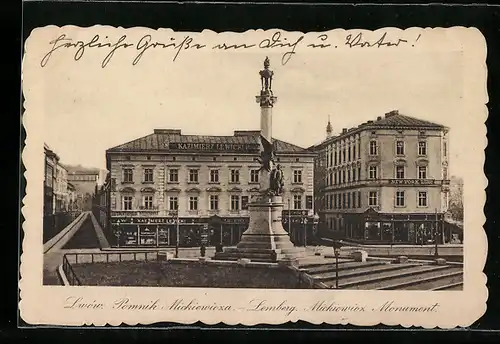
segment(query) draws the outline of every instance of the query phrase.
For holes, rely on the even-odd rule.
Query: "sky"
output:
[[[136,54],[125,50],[116,53],[105,69],[100,66],[106,52],[89,48],[78,62],[73,60],[74,49],[55,52],[44,69],[39,67],[39,60],[51,48],[47,41],[63,32],[54,28],[49,32],[38,32],[33,35],[39,38],[27,44],[27,52],[32,54],[26,63],[33,72],[30,80],[38,90],[30,103],[43,113],[44,141],[58,153],[64,163],[105,168],[105,150],[112,147],[152,133],[154,128],[178,128],[185,134],[231,135],[234,130],[259,130],[260,110],[255,98],[260,90],[259,70],[263,69],[263,60],[268,55],[274,72],[273,89],[278,101],[273,110],[273,137],[307,148],[325,139],[325,129],[329,116],[335,134],[396,109],[402,114],[442,124],[450,128],[450,170],[452,175],[460,175],[460,169],[467,165],[470,148],[467,138],[472,129],[482,125],[482,104],[471,104],[471,84],[468,80],[468,56],[463,44],[455,36],[423,34],[418,48],[318,49],[299,49],[284,66],[281,62],[284,50],[258,49],[218,52],[208,49],[182,52],[174,63],[171,52],[150,49],[134,67],[130,62]],[[233,34],[229,40],[243,42],[254,39],[263,32],[243,35]],[[81,39],[91,38],[96,31],[81,32],[73,29],[65,32]],[[222,36],[198,33],[197,39],[204,38],[210,42]],[[108,29],[118,38],[118,29]],[[131,40],[141,33],[129,34]],[[157,33],[163,40],[166,34]]]

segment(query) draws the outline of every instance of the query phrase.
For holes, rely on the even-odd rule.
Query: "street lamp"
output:
[[[333,247],[335,259],[336,268],[335,271],[335,284],[337,290],[339,287],[339,283],[338,268],[339,270],[338,262],[340,251],[340,243],[336,240],[334,240],[333,243]]]
[[[289,197],[288,200],[288,232],[290,237],[293,238],[291,230],[291,201]]]
[[[117,241],[117,246],[119,249],[120,245],[120,240],[121,232],[120,223],[122,222],[118,219],[116,223],[117,231],[116,229],[115,234]]]
[[[437,258],[439,257],[438,250],[438,218],[437,209],[435,209],[435,223],[434,230],[435,228],[434,234],[435,250],[434,254],[435,258]]]
[[[169,216],[175,216],[176,230],[176,235],[175,254],[175,258],[178,258],[179,256],[179,242],[180,238],[179,217],[179,211],[178,204],[177,204],[174,211],[170,212]]]
[[[308,220],[305,216],[302,220],[304,231],[304,247],[307,247],[307,226]]]
[[[313,217],[313,233],[316,237],[318,234],[318,228],[319,220],[319,216],[316,212]]]

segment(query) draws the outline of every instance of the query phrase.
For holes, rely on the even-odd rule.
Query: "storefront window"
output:
[[[155,246],[156,244],[156,228],[151,226],[140,226],[140,245],[143,246]]]
[[[392,234],[392,227],[391,223],[387,222],[382,224],[382,241],[385,241],[392,242],[393,239]]]
[[[367,222],[365,225],[365,239],[370,240],[380,240],[381,229],[380,228],[380,223],[378,222]]]

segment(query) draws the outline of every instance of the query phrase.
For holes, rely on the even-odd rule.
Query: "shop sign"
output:
[[[437,185],[439,181],[432,179],[389,179],[387,184],[394,185],[406,185],[410,186],[415,185],[415,186],[430,185]]]
[[[260,148],[259,144],[251,143],[182,143],[170,142],[168,146],[170,150],[179,151],[194,151],[198,152],[202,151],[211,152],[232,152],[251,153],[258,152]]]

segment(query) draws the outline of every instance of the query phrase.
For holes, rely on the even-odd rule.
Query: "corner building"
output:
[[[248,204],[252,196],[259,192],[259,167],[260,131],[235,131],[233,136],[210,136],[184,135],[178,129],[155,129],[152,134],[118,146],[106,151],[107,168],[110,172],[108,229],[116,241],[116,246],[175,246],[177,239],[177,222],[179,226],[179,247],[199,246],[202,233],[208,233],[209,244],[234,245],[239,241],[242,233],[247,229],[249,217]],[[282,215],[284,227],[290,230],[298,242],[303,236],[300,231],[312,231],[313,221],[313,173],[314,153],[289,143],[273,139],[277,161],[283,168],[285,176],[285,199],[290,207]]]
[[[439,243],[450,242],[451,231],[444,224],[444,215],[448,209],[449,177],[448,167],[449,157],[448,127],[403,115],[396,110],[351,129],[344,128],[339,135],[333,136],[330,122],[327,127],[327,139],[320,144],[309,148],[318,153],[315,163],[316,205],[320,216],[322,236],[336,238],[344,238],[350,241],[372,243],[427,244],[436,237]]]

